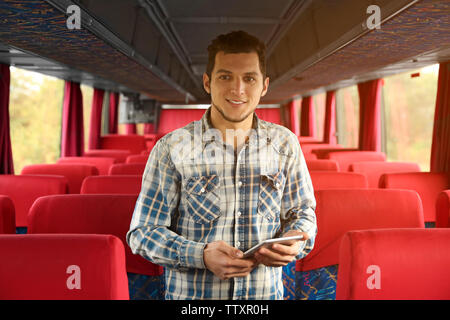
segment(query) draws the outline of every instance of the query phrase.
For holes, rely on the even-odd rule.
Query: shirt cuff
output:
[[[207,243],[202,243],[186,240],[180,245],[178,254],[180,263],[180,267],[185,268],[192,268],[205,269],[203,257],[204,249]]]

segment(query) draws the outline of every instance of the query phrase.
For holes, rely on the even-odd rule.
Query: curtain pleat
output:
[[[325,112],[324,135],[324,143],[329,144],[337,144],[336,131],[336,91],[328,91],[326,94],[326,108]]]
[[[119,93],[111,92],[109,102],[110,100],[109,111],[109,133],[112,134],[117,134],[118,132],[118,113],[119,97]]]
[[[12,148],[10,134],[9,100],[10,94],[10,69],[8,65],[0,64],[0,174],[14,174],[14,169],[12,153]]]
[[[83,113],[83,106],[82,95],[79,83],[65,81],[65,87],[63,107],[61,149],[61,157],[78,156],[82,156],[84,152],[84,136]]]
[[[431,152],[430,169],[433,172],[450,172],[450,61],[448,61],[440,64],[439,68],[438,85],[436,101],[434,121],[432,144]]]
[[[300,135],[303,136],[307,136],[314,137],[316,129],[315,128],[315,114],[313,100],[313,96],[308,96],[310,97],[305,97],[302,99],[301,108],[301,114]]]
[[[381,151],[381,124],[380,120],[381,100],[381,92],[383,84],[383,79],[377,79],[358,84],[358,88],[360,103],[360,117],[359,140],[359,149],[363,151]]]
[[[104,94],[104,90],[94,88],[91,112],[90,125],[89,145],[89,149],[99,149],[100,147],[101,126],[102,120],[102,111]]]

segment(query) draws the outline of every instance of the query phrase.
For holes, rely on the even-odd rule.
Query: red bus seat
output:
[[[337,161],[339,164],[340,170],[344,172],[349,171],[349,168],[352,163],[364,161],[386,161],[386,156],[383,152],[365,151],[334,151],[328,153],[326,157],[329,159]]]
[[[27,216],[30,208],[36,199],[42,196],[59,194],[63,194],[67,193],[68,187],[68,183],[66,178],[62,176],[42,175],[0,175],[0,194],[8,196],[13,201],[15,212],[15,227],[27,227]]]
[[[344,300],[437,300],[450,300],[450,229],[382,229],[380,230],[368,230],[348,232],[343,238],[340,248],[339,267],[336,299]]]
[[[138,195],[140,192],[142,180],[142,176],[136,175],[117,175],[111,176],[94,176],[86,177],[83,182],[81,189],[80,194],[133,194]]]
[[[436,227],[441,228],[450,228],[450,190],[443,190],[438,196],[436,203]]]
[[[15,215],[15,211],[14,204],[10,197],[4,195],[0,195],[0,234],[16,234]]]
[[[42,197],[37,200],[30,210],[29,219],[29,233],[75,233],[98,234],[111,234],[118,237],[123,243],[125,247],[126,267],[129,277],[136,280],[136,276],[140,277],[141,281],[129,281],[130,297],[134,297],[133,291],[149,290],[148,295],[154,299],[161,299],[162,295],[160,290],[162,281],[163,269],[162,267],[152,263],[141,256],[133,254],[126,242],[126,237],[132,217],[138,195],[124,195],[84,194],[82,195],[66,195]]]
[[[129,150],[131,154],[138,154],[143,151],[147,149],[145,139],[145,137],[140,135],[134,134],[127,135],[113,134],[108,134],[100,138],[100,149],[110,149]]]
[[[144,163],[127,163],[123,164],[115,164],[111,166],[109,173],[109,175],[138,175],[142,176],[144,172],[146,164]]]
[[[342,237],[346,232],[354,230],[388,228],[424,228],[423,213],[420,198],[416,192],[408,190],[387,190],[379,189],[337,190],[320,190],[315,192],[317,204],[316,212],[318,232],[313,250],[304,258],[296,262],[296,295],[298,299],[331,299],[335,298],[336,281],[339,259],[339,247]],[[314,293],[318,290],[320,294]]]
[[[118,150],[110,149],[90,149],[92,150],[85,151],[83,155],[85,157],[104,157],[117,159],[115,163],[125,163],[127,155],[128,157],[132,153],[128,150],[124,150],[116,149]]]
[[[415,190],[419,195],[422,201],[424,214],[424,220],[428,223],[436,223],[436,203],[439,193],[446,189],[450,189],[450,174],[442,173],[420,172],[416,172],[414,173],[390,173],[382,175],[380,179],[380,188]]]
[[[141,154],[139,155],[131,155],[127,157],[126,162],[127,163],[147,163],[148,157],[150,156]]]
[[[363,162],[356,162],[350,165],[349,170],[351,172],[355,172],[365,174],[368,180],[369,188],[378,188],[379,184],[379,180],[382,174],[389,173],[414,172],[421,172],[420,168],[417,163],[405,162],[395,162],[373,161],[365,161]]]
[[[65,164],[66,163],[83,164],[87,164],[95,166],[98,169],[99,175],[107,175],[111,166],[112,165],[118,161],[114,158],[108,157],[64,157],[59,159],[58,159],[57,163],[61,163]]]
[[[0,254],[2,261],[0,265],[0,300],[129,300],[125,265],[124,246],[117,237],[110,235],[98,235],[62,234],[42,235],[0,235]]]
[[[323,160],[325,159],[310,160],[306,159],[306,163],[309,171],[339,171],[339,166],[337,162],[333,160]]]
[[[80,194],[81,185],[85,177],[99,174],[98,169],[94,166],[86,164],[76,164],[60,163],[58,164],[41,164],[29,165],[24,167],[21,172],[22,175],[59,175],[63,176],[67,179],[68,183],[68,193]]]
[[[359,151],[359,149],[355,148],[345,148],[341,146],[336,147],[336,146],[331,145],[327,147],[318,148],[314,148],[311,152],[316,155],[318,159],[328,159],[328,157],[327,157],[330,152],[334,152],[338,151],[342,152],[355,151]]]
[[[310,174],[314,189],[314,190],[333,189],[367,189],[368,185],[367,178],[363,174],[348,172],[319,171],[310,171]]]

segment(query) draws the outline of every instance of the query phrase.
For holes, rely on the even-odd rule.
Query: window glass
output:
[[[430,159],[433,127],[439,65],[433,65],[421,69],[384,78],[384,98],[386,127],[386,151],[388,161],[400,161],[413,162],[418,163],[422,171],[429,171],[430,167]]]
[[[12,149],[15,173],[19,175],[23,167],[30,164],[55,163],[59,157],[60,153],[61,122],[64,85],[64,81],[56,78],[29,71],[11,66],[10,101],[9,111]]]
[[[315,136],[319,141],[323,141],[324,125],[325,117],[326,105],[325,107],[326,99],[326,94],[325,92],[323,93],[317,94],[313,96],[314,107],[315,117],[315,128],[316,126]]]
[[[337,90],[336,95],[336,120],[337,140],[339,144],[347,148],[358,148],[359,130],[359,99],[357,87],[356,85]]]

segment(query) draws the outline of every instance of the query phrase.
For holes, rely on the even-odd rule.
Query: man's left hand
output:
[[[294,261],[300,250],[301,242],[305,241],[309,239],[308,233],[292,230],[282,235],[284,237],[302,235],[304,239],[300,240],[294,240],[284,243],[275,243],[268,247],[264,247],[260,249],[255,253],[254,257],[258,262],[267,266],[274,267],[278,267],[285,266],[290,262]]]

